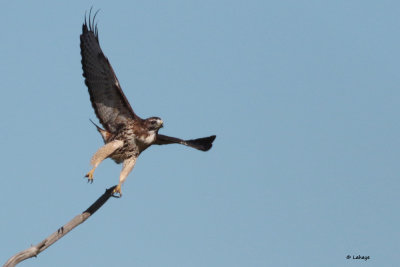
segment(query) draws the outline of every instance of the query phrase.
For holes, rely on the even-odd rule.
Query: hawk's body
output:
[[[83,75],[89,91],[91,103],[100,122],[105,129],[96,126],[103,138],[105,145],[98,150],[92,158],[91,163],[93,168],[86,176],[92,181],[95,168],[106,158],[111,158],[117,163],[123,163],[123,168],[120,175],[120,181],[115,191],[121,194],[121,186],[129,173],[134,167],[137,157],[147,148],[153,144],[159,145],[177,143],[189,146],[204,151],[210,150],[215,136],[208,137],[191,140],[185,140],[158,134],[159,129],[163,126],[163,121],[157,117],[153,117],[146,119],[142,119],[134,113],[120,86],[119,82],[108,60],[104,55],[99,45],[97,28],[91,20],[89,14],[89,23],[85,22],[83,25],[81,38],[81,48]]]
[[[134,125],[127,125],[121,129],[107,141],[107,143],[116,140],[123,140],[123,145],[112,153],[110,156],[116,163],[122,163],[126,159],[132,157],[138,157],[143,150],[148,147],[148,145],[140,144],[141,142],[135,137],[139,135],[134,134]]]
[[[112,153],[109,157],[117,163],[122,163],[126,159],[132,157],[138,157],[140,153],[154,143],[156,139],[156,133],[150,133],[147,131],[143,131],[143,127],[139,125],[133,121],[129,121],[129,124],[124,125],[113,134],[106,131],[95,125],[103,137],[103,139],[106,144],[111,142],[115,140],[123,140],[123,145]]]

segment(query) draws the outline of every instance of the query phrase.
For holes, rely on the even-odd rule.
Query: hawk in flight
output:
[[[81,60],[85,82],[88,88],[91,103],[97,117],[104,128],[95,125],[102,137],[105,144],[95,153],[91,159],[92,168],[86,176],[90,182],[93,182],[93,175],[96,168],[104,159],[109,158],[113,159],[117,163],[123,163],[123,167],[119,178],[119,183],[113,193],[121,195],[121,186],[133,168],[140,153],[152,145],[179,144],[185,145],[203,151],[209,151],[216,136],[214,135],[207,137],[189,140],[184,140],[177,138],[159,134],[159,130],[163,127],[163,121],[158,117],[152,117],[145,119],[140,118],[133,110],[123,92],[119,82],[107,58],[103,53],[99,43],[97,25],[94,24],[95,14],[93,20],[89,13],[89,20],[84,22],[80,36]]]

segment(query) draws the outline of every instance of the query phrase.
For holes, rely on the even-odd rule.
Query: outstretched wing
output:
[[[212,144],[216,137],[215,135],[210,136],[201,138],[188,140],[184,140],[177,138],[158,134],[156,140],[155,144],[159,145],[172,144],[177,143],[175,144],[180,144],[195,148],[202,151],[207,151],[212,148]]]
[[[94,23],[94,17],[92,21],[89,14],[89,22],[84,22],[82,29],[82,33],[80,37],[80,44],[82,60],[83,75],[90,95],[90,99],[96,115],[105,129],[113,134],[121,125],[125,125],[130,120],[141,120],[133,111],[121,88],[118,80],[107,58],[103,53],[99,44],[97,27]]]

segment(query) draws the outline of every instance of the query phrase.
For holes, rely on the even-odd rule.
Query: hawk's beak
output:
[[[160,128],[161,128],[165,127],[163,126],[163,122],[161,122],[161,124]]]

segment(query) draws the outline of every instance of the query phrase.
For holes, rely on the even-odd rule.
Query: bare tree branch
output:
[[[16,265],[20,262],[29,258],[35,257],[54,243],[64,236],[74,228],[79,225],[85,221],[101,207],[109,198],[114,196],[113,191],[116,186],[113,186],[105,191],[105,193],[101,196],[86,210],[82,213],[74,217],[74,218],[38,244],[18,253],[11,257],[2,267],[12,267]]]

